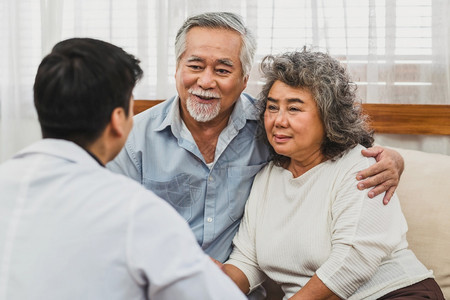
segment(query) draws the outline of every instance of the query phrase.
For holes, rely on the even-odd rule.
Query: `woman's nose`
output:
[[[287,119],[284,110],[282,110],[280,109],[277,114],[275,118],[275,126],[284,127],[288,126],[287,125]]]

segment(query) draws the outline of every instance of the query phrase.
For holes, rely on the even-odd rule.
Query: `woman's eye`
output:
[[[297,107],[291,107],[290,106],[289,111],[296,112],[301,110]]]
[[[267,108],[268,111],[276,111],[277,109],[278,108],[274,105],[268,105]]]

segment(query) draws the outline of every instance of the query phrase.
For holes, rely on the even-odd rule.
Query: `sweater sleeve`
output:
[[[258,173],[255,179],[247,202],[245,208],[244,215],[241,221],[239,229],[233,240],[234,247],[229,260],[224,263],[234,265],[244,273],[249,281],[250,285],[250,291],[254,290],[257,287],[267,278],[258,265],[256,250],[255,238],[258,210],[262,207],[261,203],[264,199],[259,191],[264,190],[263,183],[262,173],[266,173],[267,167]]]
[[[343,161],[338,166],[342,171],[336,179],[333,190],[330,211],[330,229],[332,248],[330,256],[321,267],[315,272],[323,283],[341,298],[347,298],[351,295],[363,284],[370,279],[377,270],[383,259],[389,255],[402,242],[402,236],[406,231],[406,223],[401,212],[399,201],[395,194],[388,206],[382,204],[383,193],[372,199],[367,196],[368,190],[361,191],[357,189],[356,173],[360,170],[368,168],[375,160],[362,157],[354,157]]]

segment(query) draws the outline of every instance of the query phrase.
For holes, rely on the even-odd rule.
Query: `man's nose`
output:
[[[205,68],[203,72],[200,73],[198,78],[197,83],[200,87],[204,89],[208,89],[215,88],[217,84],[215,78],[213,70],[209,69],[210,68]]]

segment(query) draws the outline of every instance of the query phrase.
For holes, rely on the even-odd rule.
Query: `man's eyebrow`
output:
[[[233,61],[229,59],[219,59],[218,58],[217,63],[227,65],[225,66],[233,67],[234,65]],[[187,62],[204,62],[205,60],[203,58],[196,56],[192,56],[187,58]]]
[[[233,61],[232,61],[229,59],[220,59],[217,61],[221,64],[228,65],[226,66],[232,67],[234,66]]]
[[[196,56],[192,56],[187,58],[187,62],[192,62],[196,61],[198,62],[202,62],[205,60],[201,58]]]

